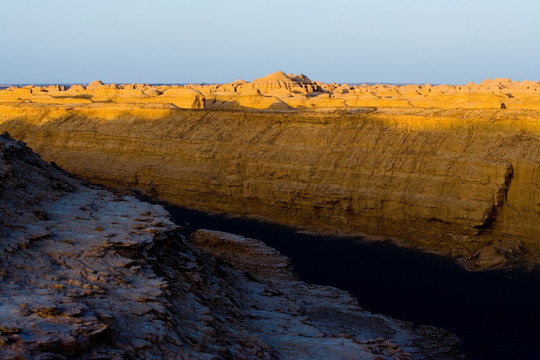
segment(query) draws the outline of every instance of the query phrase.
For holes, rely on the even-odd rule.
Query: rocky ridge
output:
[[[458,342],[454,336],[439,329],[425,327],[415,330],[408,324],[363,311],[349,295],[336,289],[302,284],[295,279],[288,262],[272,249],[257,243],[249,258],[236,270],[226,263],[223,250],[219,259],[207,254],[182,237],[161,206],[148,204],[127,196],[122,197],[88,184],[45,162],[22,143],[5,134],[0,137],[0,285],[0,358],[5,359],[216,359],[334,358],[369,359],[409,359],[411,354],[420,359],[443,353],[443,358],[461,358],[454,350]],[[346,310],[358,315],[358,322],[349,320],[348,334],[330,326],[328,313],[337,314]],[[274,259],[259,269],[253,266],[259,256]],[[216,233],[200,232],[193,237],[212,236]],[[226,239],[240,239],[227,234]],[[278,269],[268,268],[275,263]]]

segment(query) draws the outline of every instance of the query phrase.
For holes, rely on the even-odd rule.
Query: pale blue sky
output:
[[[192,0],[0,0],[0,83],[55,83],[88,82],[97,79],[107,82],[182,83],[187,82],[230,82],[237,79],[252,80],[278,70],[290,73],[304,73],[312,79],[327,82],[458,83],[479,82],[488,77],[509,77],[514,80],[540,80],[540,0],[374,0],[370,1],[336,0],[281,0],[275,1],[253,0]]]

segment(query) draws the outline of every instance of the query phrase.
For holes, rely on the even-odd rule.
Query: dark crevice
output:
[[[483,222],[479,225],[475,226],[476,229],[483,231],[492,227],[498,216],[500,208],[504,205],[508,205],[508,193],[514,173],[514,170],[512,164],[508,164],[506,168],[506,172],[504,176],[504,182],[502,186],[498,189],[496,195],[495,202],[486,212]]]
[[[512,164],[510,164],[507,168],[507,174],[505,174],[505,178],[504,195],[504,205],[505,203],[508,207],[509,206],[508,201],[508,193],[512,179],[513,179],[514,171]]]

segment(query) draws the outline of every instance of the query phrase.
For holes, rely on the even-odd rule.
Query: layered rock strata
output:
[[[275,251],[259,244],[244,265],[235,270],[223,260],[206,254],[182,237],[161,206],[144,203],[130,197],[121,197],[85,183],[46,163],[24,145],[5,134],[0,137],[0,341],[0,359],[290,359],[311,358],[370,359],[410,359],[409,351],[420,359],[441,354],[442,358],[461,358],[455,350],[458,341],[454,336],[439,329],[424,327],[415,330],[408,324],[362,311],[349,295],[336,289],[306,285],[295,280],[288,262]],[[348,320],[349,327],[338,329],[326,323],[330,318],[319,313],[338,315],[350,310],[358,321]],[[260,256],[265,267],[253,267]]]
[[[35,104],[1,104],[0,109],[0,129],[9,131],[26,141],[47,160],[56,162],[73,173],[110,185],[139,188],[152,195],[179,205],[205,210],[263,217],[279,222],[327,232],[362,233],[395,238],[415,247],[459,257],[472,269],[491,268],[516,264],[523,258],[538,263],[540,247],[540,118],[534,110],[416,109],[390,108],[368,109],[346,112],[272,112],[205,110],[184,110],[168,105],[141,105],[95,104],[74,106]]]

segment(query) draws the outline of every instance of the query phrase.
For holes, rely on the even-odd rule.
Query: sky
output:
[[[249,81],[279,70],[296,74],[303,73],[313,80],[342,83],[400,83],[463,84],[497,77],[524,80],[540,81],[540,1],[536,0],[331,0],[84,0],[0,0],[0,84],[47,83],[87,83],[97,79],[107,83],[226,83],[241,79]]]

